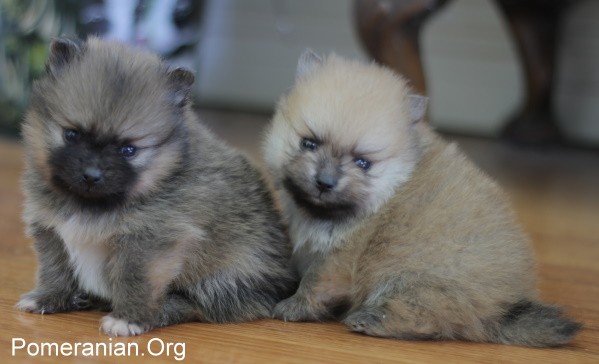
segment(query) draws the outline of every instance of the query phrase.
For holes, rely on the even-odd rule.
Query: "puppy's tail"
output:
[[[560,308],[532,301],[521,301],[512,305],[496,327],[490,333],[491,341],[507,344],[541,347],[548,347],[564,345],[570,342],[576,334],[582,328],[582,324],[572,321],[564,316]]]

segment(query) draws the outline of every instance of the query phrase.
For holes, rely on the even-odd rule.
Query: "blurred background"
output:
[[[377,54],[368,53],[363,42],[365,33],[373,29],[362,30],[361,38],[356,27],[361,15],[356,3],[378,6],[389,17],[403,15],[400,5],[415,6],[422,3],[435,13],[418,30],[419,49],[426,82],[426,91],[431,98],[429,119],[440,131],[496,138],[526,99],[526,77],[506,19],[494,1],[470,0],[455,0],[436,11],[435,6],[446,1],[425,1],[261,0],[0,0],[0,132],[16,135],[27,101],[30,83],[43,72],[48,42],[52,37],[77,34],[81,37],[94,34],[148,48],[168,59],[172,63],[196,70],[195,98],[200,107],[270,113],[280,95],[292,85],[297,57],[306,46],[322,53],[334,52],[348,57],[369,59]],[[577,1],[564,12],[557,35],[550,107],[560,132],[569,145],[599,147],[599,66],[599,1]],[[403,23],[413,22],[417,14]]]

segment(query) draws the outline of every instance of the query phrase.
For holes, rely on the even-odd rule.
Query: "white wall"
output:
[[[431,101],[430,117],[432,122],[441,129],[485,135],[497,135],[505,121],[516,108],[523,94],[521,74],[516,62],[515,47],[510,43],[505,25],[491,1],[471,0],[457,0],[434,16],[423,30],[422,39],[422,50],[427,79],[428,91]]]
[[[203,41],[200,50],[198,70],[198,91],[202,101],[209,103],[226,104],[238,104],[255,108],[271,109],[279,95],[291,86],[298,56],[307,46],[322,54],[334,51],[349,57],[365,57],[353,36],[352,29],[351,2],[344,0],[305,0],[301,1],[287,0],[215,0],[207,3]]]
[[[263,109],[272,109],[279,95],[291,86],[297,57],[306,46],[324,54],[331,51],[349,57],[366,58],[356,37],[353,23],[352,0],[214,0],[208,2],[203,39],[199,52],[197,90],[203,103]],[[504,122],[517,108],[523,94],[522,75],[517,62],[516,53],[505,24],[491,0],[455,0],[428,23],[422,34],[422,46],[431,102],[431,122],[440,129],[484,135],[497,135]],[[565,132],[571,137],[584,143],[599,144],[599,44],[599,1],[587,1],[574,8],[566,22],[558,60],[557,90],[555,99],[556,111]]]

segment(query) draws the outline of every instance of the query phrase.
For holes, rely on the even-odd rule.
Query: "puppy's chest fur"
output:
[[[103,298],[110,299],[110,291],[107,284],[104,269],[105,265],[109,257],[109,249],[106,242],[109,237],[106,231],[113,231],[113,226],[107,226],[108,222],[103,219],[92,220],[83,216],[74,215],[69,218],[55,227],[59,235],[62,239],[69,257],[74,274],[78,281],[80,288]]]
[[[289,222],[289,231],[294,251],[295,254],[301,251],[324,254],[339,245],[345,236],[355,228],[355,221],[338,223],[329,221],[322,221],[304,216],[304,213],[288,198],[286,211],[287,219]]]

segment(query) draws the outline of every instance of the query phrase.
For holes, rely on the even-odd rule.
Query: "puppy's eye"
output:
[[[314,150],[318,148],[318,144],[314,140],[307,138],[303,138],[301,142],[301,147],[304,149],[310,150]]]
[[[123,158],[128,159],[132,158],[136,155],[137,151],[136,147],[132,145],[124,145],[119,148],[118,152]]]
[[[75,142],[78,140],[80,135],[78,131],[74,129],[65,129],[63,133],[63,134],[65,141],[70,142]]]
[[[365,171],[369,169],[370,168],[372,163],[369,161],[363,158],[358,158],[354,159],[354,162],[357,166]]]

